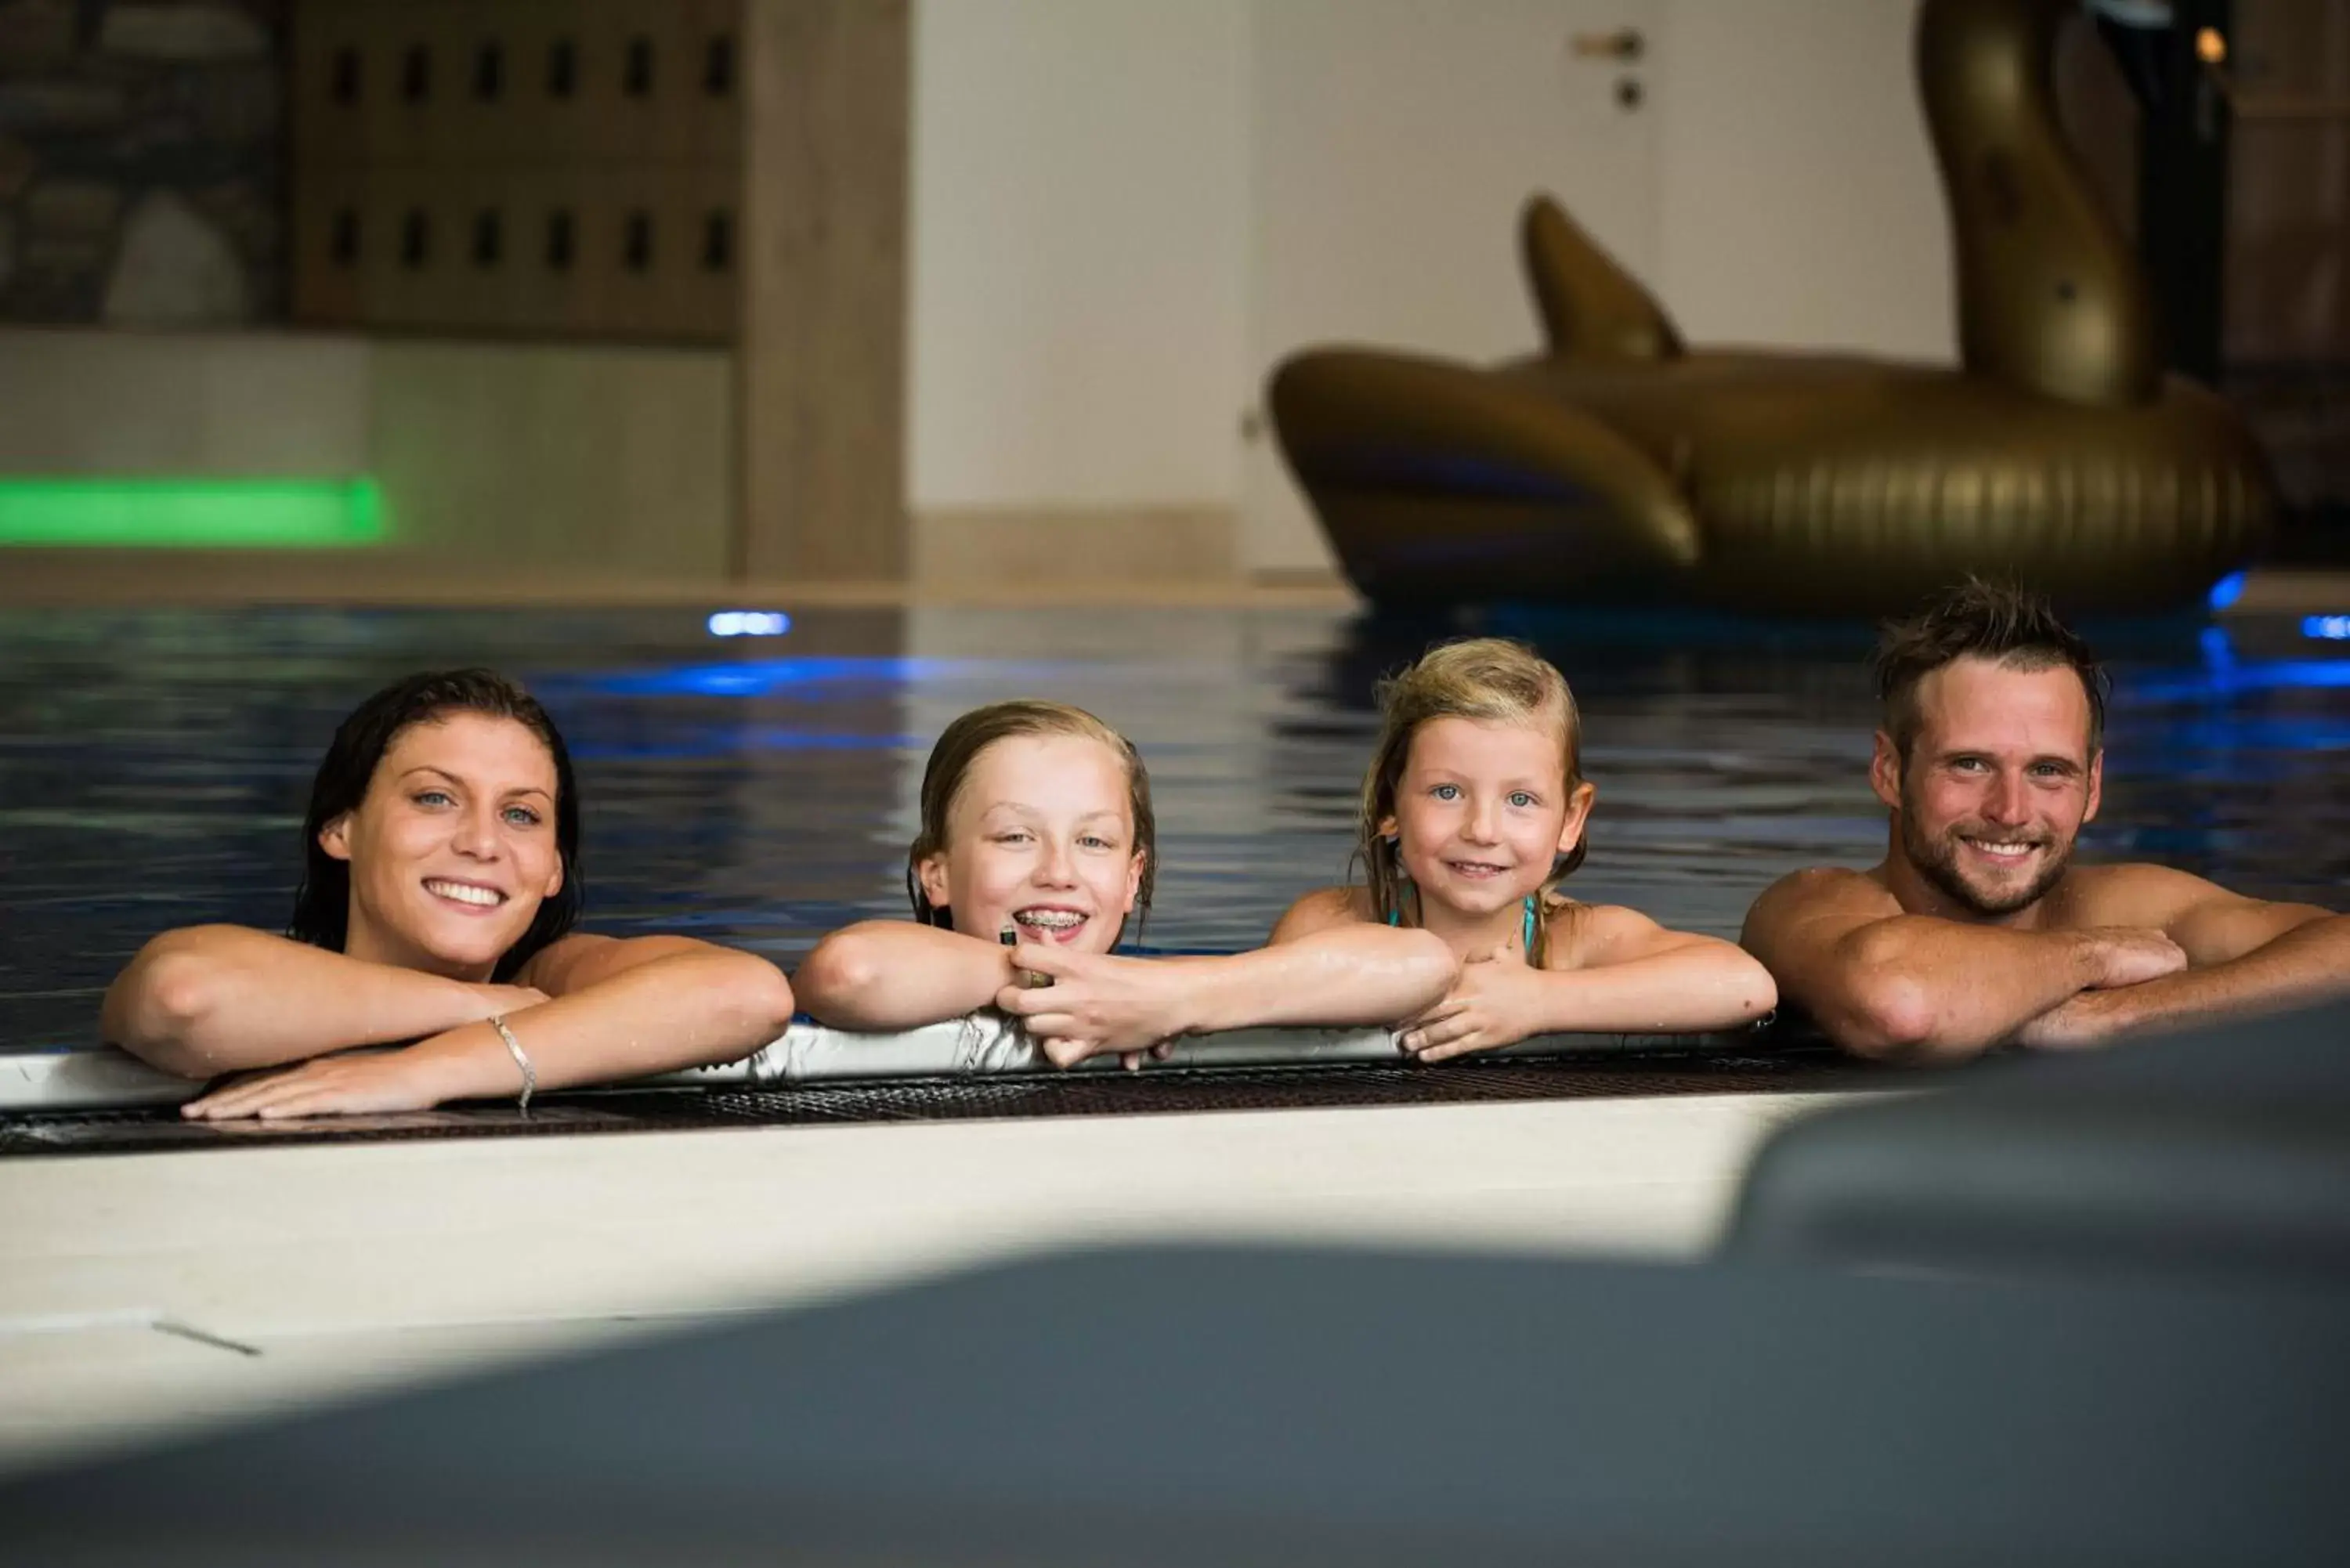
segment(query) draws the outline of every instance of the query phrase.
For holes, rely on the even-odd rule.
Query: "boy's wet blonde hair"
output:
[[[1489,638],[1456,641],[1433,647],[1417,663],[1379,683],[1376,696],[1385,722],[1361,789],[1357,857],[1365,867],[1372,909],[1379,919],[1401,919],[1406,882],[1396,845],[1380,835],[1380,823],[1397,815],[1397,795],[1413,738],[1422,724],[1451,716],[1485,722],[1530,723],[1551,727],[1559,737],[1565,789],[1569,794],[1583,783],[1579,772],[1580,716],[1565,680],[1556,669],[1523,643]],[[1587,838],[1583,838],[1561,859],[1541,892],[1544,899],[1585,857]],[[1530,962],[1542,963],[1548,921],[1536,921],[1536,950],[1526,955]]]
[[[1122,760],[1128,784],[1135,850],[1144,857],[1135,907],[1138,926],[1147,916],[1156,879],[1155,822],[1148,773],[1135,746],[1123,735],[1089,712],[1067,704],[1037,700],[1014,700],[985,705],[957,717],[941,734],[927,761],[920,795],[920,830],[909,851],[906,877],[915,919],[920,923],[951,929],[951,909],[932,905],[921,889],[918,868],[921,862],[947,848],[951,808],[979,755],[997,742],[1024,737],[1072,736],[1100,742]]]

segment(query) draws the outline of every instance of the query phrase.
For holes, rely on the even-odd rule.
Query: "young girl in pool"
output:
[[[419,1110],[450,1100],[520,1096],[581,1084],[737,1058],[782,1033],[794,1009],[785,977],[759,957],[675,936],[619,940],[580,933],[579,802],[564,742],[539,703],[488,670],[413,675],[371,696],[339,726],[317,774],[302,836],[307,864],[286,937],[230,925],[189,926],[152,939],[109,988],[100,1019],[106,1038],[160,1068],[193,1078],[303,1063],[214,1089],[183,1107],[195,1119]],[[326,1056],[349,1047],[414,1041],[395,1052]]]
[[[1454,971],[1451,952],[1428,933],[1368,926],[1337,927],[1282,947],[1231,956],[1139,959],[1110,955],[1129,916],[1148,909],[1156,871],[1155,832],[1148,775],[1133,745],[1092,714],[1059,703],[1025,701],[994,703],[958,717],[934,744],[920,788],[920,831],[908,856],[908,882],[915,922],[866,921],[827,936],[795,977],[802,1006],[824,1023],[857,1031],[893,1031],[941,1021],[993,1005],[1021,1016],[1052,1062],[1066,1067],[1094,1054],[1115,1053],[1135,1066],[1143,1053],[1185,1033],[1273,1023],[1389,1024],[1419,1012],[1443,994]]]
[[[1730,1027],[1761,1017],[1775,1004],[1775,987],[1762,965],[1730,941],[1664,929],[1631,909],[1575,903],[1555,887],[1584,858],[1585,828],[1596,790],[1579,775],[1579,717],[1559,670],[1519,644],[1488,638],[1440,645],[1380,689],[1384,729],[1363,785],[1357,843],[1367,885],[1321,889],[1297,900],[1272,936],[1276,947],[1369,924],[1424,929],[1440,936],[1462,964],[1447,996],[1412,1020],[1399,1043],[1420,1061],[1439,1061],[1550,1032],[1693,1032]]]

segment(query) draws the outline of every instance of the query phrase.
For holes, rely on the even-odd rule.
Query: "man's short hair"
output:
[[[2089,710],[2089,754],[2101,750],[2108,680],[2085,642],[2061,622],[2045,598],[2017,587],[1970,577],[1936,597],[1917,616],[1887,627],[1872,660],[1887,730],[1905,763],[1919,725],[1917,689],[1927,675],[1962,657],[1980,657],[2022,672],[2069,667],[2082,681]]]

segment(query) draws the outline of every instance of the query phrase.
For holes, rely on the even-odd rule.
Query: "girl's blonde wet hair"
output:
[[[920,795],[920,830],[909,851],[906,877],[915,919],[920,923],[951,929],[951,909],[932,905],[921,888],[918,869],[921,862],[947,848],[951,808],[979,755],[994,743],[1014,738],[1071,736],[1097,741],[1120,757],[1127,777],[1135,850],[1144,857],[1135,908],[1138,928],[1147,917],[1156,878],[1155,820],[1147,770],[1134,744],[1100,719],[1075,706],[1039,700],[1014,700],[986,705],[961,715],[941,732],[927,761]]]
[[[1365,868],[1372,909],[1379,919],[1401,919],[1406,885],[1397,845],[1381,835],[1380,824],[1397,815],[1397,794],[1414,736],[1426,722],[1449,716],[1486,722],[1540,724],[1554,731],[1559,738],[1565,790],[1569,795],[1583,783],[1579,772],[1580,717],[1566,680],[1555,668],[1523,644],[1503,639],[1472,639],[1439,645],[1405,670],[1380,682],[1376,696],[1383,716],[1382,731],[1361,790],[1357,857]],[[1560,858],[1537,896],[1546,901],[1555,888],[1585,857],[1587,836]],[[1538,967],[1545,959],[1548,920],[1537,919],[1534,948],[1526,960]]]

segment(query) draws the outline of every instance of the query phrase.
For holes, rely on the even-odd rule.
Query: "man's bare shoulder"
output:
[[[1749,910],[1741,935],[1740,944],[1773,969],[1796,962],[1801,955],[1862,926],[1902,913],[1895,896],[1874,873],[1842,867],[1815,867],[1791,873],[1768,887]]]
[[[2046,926],[2055,929],[2122,926],[2165,929],[2198,908],[2216,901],[2235,902],[2239,897],[2208,879],[2187,871],[2153,863],[2114,863],[2075,866],[2066,873],[2063,884],[2048,900]]]
[[[1899,902],[1877,873],[1846,867],[1812,867],[1786,874],[1762,891],[1747,917],[1750,929],[1758,917],[1781,923],[1829,912],[1889,916],[1900,913]]]

